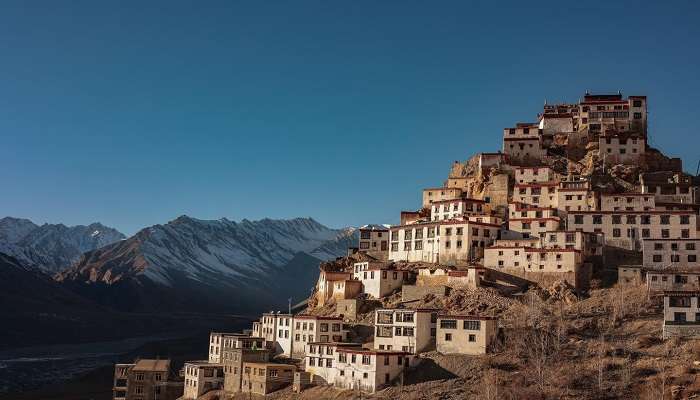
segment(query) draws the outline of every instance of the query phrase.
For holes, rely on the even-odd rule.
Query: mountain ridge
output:
[[[182,307],[206,305],[198,300],[207,298],[206,304],[222,310],[242,312],[256,305],[246,299],[257,299],[258,305],[274,306],[280,297],[272,296],[273,292],[285,297],[304,298],[313,284],[313,278],[321,261],[345,255],[348,247],[356,240],[357,232],[354,228],[331,229],[308,217],[283,220],[270,219],[231,221],[225,218],[214,220],[204,220],[182,215],[168,222],[144,228],[131,237],[86,253],[69,268],[56,274],[55,280],[94,300],[109,301],[110,296],[121,296],[127,293],[132,297],[143,300],[124,305],[128,311],[159,304],[156,308],[166,308],[173,304]],[[176,299],[175,292],[184,298],[197,299],[188,304]],[[158,300],[149,295],[148,291],[158,295]],[[109,303],[113,307],[119,308],[120,304]]]
[[[93,250],[126,238],[126,236],[117,230],[97,222],[86,225],[67,226],[61,223],[57,224],[46,224],[38,225],[28,219],[11,217],[5,217],[0,220],[0,251],[14,258],[26,267],[32,267],[47,273],[54,273],[69,266],[80,258],[83,253]]]

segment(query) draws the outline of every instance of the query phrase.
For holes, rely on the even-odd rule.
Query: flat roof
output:
[[[360,343],[348,342],[321,342],[315,341],[313,342],[308,342],[307,345],[327,345],[331,346],[348,347],[360,347],[364,344]]]
[[[285,367],[289,368],[296,369],[296,366],[292,364],[275,363],[271,362],[243,362],[244,366],[262,367],[267,368],[285,368]]]
[[[224,364],[216,363],[209,363],[208,360],[194,360],[192,361],[187,361],[186,360],[185,365],[193,365],[199,367],[222,367],[223,365]]]
[[[165,372],[169,371],[170,361],[169,359],[162,359],[164,360],[156,359],[142,359],[137,361],[134,365],[133,370],[136,371],[156,371]]]
[[[441,319],[458,319],[465,320],[469,319],[484,320],[495,320],[498,318],[491,316],[476,315],[462,314],[451,315],[447,314],[441,314],[436,318]]]
[[[378,355],[411,355],[411,353],[400,351],[391,350],[361,349],[339,348],[336,352],[349,353],[359,354]]]
[[[293,318],[298,319],[309,319],[322,320],[326,320],[343,321],[343,317],[341,316],[336,317],[328,316],[319,316],[313,315],[304,314],[300,315],[297,315]]]
[[[696,290],[691,290],[687,291],[663,291],[663,295],[666,296],[695,296],[700,295],[700,291]]]
[[[606,211],[599,210],[597,211],[569,211],[568,214],[569,216],[575,214],[620,214],[647,214],[654,215],[658,214],[681,215],[696,215],[691,212],[687,212],[690,210],[647,210],[637,211],[629,210]]]

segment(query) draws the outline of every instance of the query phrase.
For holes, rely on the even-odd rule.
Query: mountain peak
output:
[[[22,219],[11,217],[0,218],[0,251],[5,253],[15,258],[25,265],[39,268],[48,272],[55,272],[70,265],[79,259],[83,253],[107,245],[125,238],[123,234],[115,229],[105,226],[98,222],[87,225],[67,226],[63,224],[51,224],[45,223],[39,226],[27,219]]]

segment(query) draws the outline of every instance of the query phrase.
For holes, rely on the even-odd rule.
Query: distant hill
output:
[[[96,223],[88,225],[68,226],[61,224],[52,224],[36,225],[30,220],[10,217],[0,218],[0,251],[17,259],[25,266],[37,268],[48,273],[55,273],[79,260],[83,253],[111,244],[125,238],[123,234],[115,229]]]

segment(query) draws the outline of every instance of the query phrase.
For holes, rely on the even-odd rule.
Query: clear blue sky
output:
[[[697,119],[700,102],[700,9],[696,2],[613,2],[561,3],[502,2],[316,1],[186,2],[170,1],[5,1],[0,8],[0,215],[26,217],[38,222],[77,224],[99,221],[131,234],[144,227],[186,214],[200,218],[279,218],[310,216],[333,227],[398,220],[398,210],[418,208],[421,187],[441,184],[453,160],[464,160],[475,152],[499,150],[502,128],[535,117],[545,99],[575,101],[585,90],[649,95],[651,144],[683,159],[687,170],[694,171],[700,157]]]

